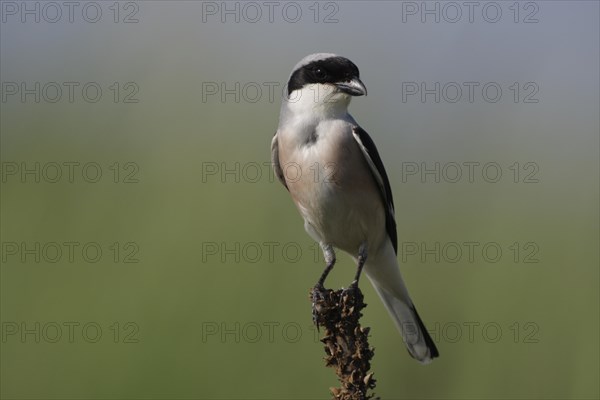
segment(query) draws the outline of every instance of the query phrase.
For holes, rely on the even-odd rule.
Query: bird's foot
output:
[[[314,325],[319,329],[319,315],[323,315],[323,304],[325,300],[327,295],[327,291],[321,282],[318,282],[311,290],[310,294],[312,305],[312,317]]]
[[[340,301],[342,305],[350,310],[354,309],[354,306],[361,304],[360,308],[363,308],[367,305],[363,303],[364,297],[358,285],[358,281],[354,280],[347,289],[342,289],[340,295]]]
[[[345,295],[354,295],[355,293],[358,289],[358,280],[354,280],[348,287],[348,288],[342,290],[342,297]]]

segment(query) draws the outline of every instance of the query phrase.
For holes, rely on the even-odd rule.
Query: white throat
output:
[[[351,96],[338,90],[333,85],[325,84],[311,84],[305,86],[301,89],[293,91],[290,95],[285,95],[282,103],[280,119],[280,125],[283,123],[289,123],[294,119],[313,119],[316,123],[320,120],[342,118],[348,113],[348,107],[351,100]]]
[[[321,84],[311,84],[293,92],[291,96],[285,97],[282,103],[278,130],[281,136],[286,136],[299,147],[312,143],[318,138],[322,137],[325,132],[337,131],[340,123],[344,125],[349,123],[355,124],[354,120],[348,112],[348,106],[351,100],[351,96],[338,90],[333,85]]]

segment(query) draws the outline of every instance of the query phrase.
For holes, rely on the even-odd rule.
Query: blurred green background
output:
[[[71,17],[60,1],[62,16],[45,2],[3,2],[0,35],[1,113],[1,397],[7,399],[167,399],[325,399],[337,378],[322,362],[323,350],[312,329],[308,292],[324,267],[285,189],[269,174],[270,140],[277,126],[281,90],[294,64],[307,54],[326,50],[346,56],[358,65],[370,96],[353,100],[350,111],[377,143],[394,190],[403,273],[418,309],[440,349],[441,357],[425,368],[411,359],[380,301],[366,280],[363,287],[368,305],[362,322],[372,328],[376,393],[385,399],[599,398],[599,212],[599,4],[591,1],[477,2],[470,21],[468,8],[440,2],[277,2],[271,12],[264,3],[156,1],[76,3]],[[354,266],[343,254],[327,285],[338,288],[351,282]],[[430,90],[440,83],[439,95],[408,95],[413,82]],[[465,82],[478,82],[470,103]],[[454,102],[456,84],[464,89],[462,98]],[[503,93],[496,103],[491,100],[498,85]],[[495,82],[485,98],[481,87]],[[92,103],[97,86],[103,93]],[[457,164],[463,174],[455,180]]]

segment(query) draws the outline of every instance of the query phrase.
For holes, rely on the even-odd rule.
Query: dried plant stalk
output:
[[[334,368],[339,380],[342,384],[340,388],[330,388],[334,400],[362,400],[371,399],[374,395],[367,394],[368,391],[374,389],[376,382],[370,370],[370,361],[374,354],[374,349],[369,347],[368,336],[370,328],[361,327],[359,321],[362,315],[361,310],[367,306],[363,301],[364,297],[358,286],[353,285],[348,289],[335,291],[321,287],[316,287],[311,290],[310,295],[313,307],[313,321],[317,327],[325,328],[324,336],[320,341],[324,343],[326,355],[325,360],[328,367]]]

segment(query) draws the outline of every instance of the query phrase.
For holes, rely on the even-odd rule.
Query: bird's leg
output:
[[[324,287],[324,281],[332,269],[336,261],[335,253],[332,246],[328,244],[320,243],[321,248],[322,248],[326,263],[326,267],[317,283],[311,291],[313,321],[318,330],[319,327],[319,317],[323,312],[323,304],[326,304],[327,292]]]
[[[363,296],[358,286],[358,282],[363,268],[367,258],[367,244],[363,242],[360,246],[357,259],[357,269],[354,281],[351,283],[347,289],[342,290],[341,297],[343,301],[352,303],[356,304],[358,303],[362,303]]]
[[[322,289],[324,286],[324,282],[328,275],[335,265],[336,259],[335,253],[332,246],[329,244],[319,243],[323,251],[324,256],[326,263],[326,267],[318,281],[315,287]]]
[[[354,281],[352,282],[351,286],[358,286],[358,282],[363,268],[367,258],[367,247],[366,243],[363,243],[359,248],[357,267],[357,269]]]

